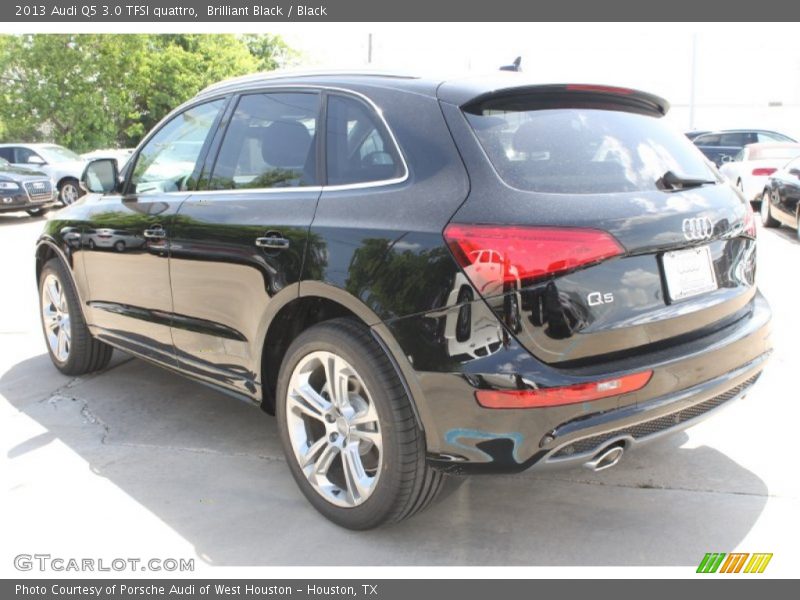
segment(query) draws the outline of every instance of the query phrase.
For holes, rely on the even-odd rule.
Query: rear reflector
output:
[[[473,284],[480,292],[495,291],[505,283],[512,283],[527,279],[538,279],[560,274],[622,254],[625,250],[608,232],[591,229],[563,228],[547,228],[512,226],[450,224],[445,228],[444,237],[457,261]]]
[[[752,176],[770,176],[778,170],[775,168],[757,168],[752,170]]]
[[[477,390],[475,394],[477,402],[483,407],[494,409],[512,409],[552,407],[592,401],[636,391],[644,387],[651,380],[652,370],[642,372],[611,379],[562,387],[521,390]]]

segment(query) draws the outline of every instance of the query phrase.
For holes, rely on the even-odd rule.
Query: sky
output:
[[[544,24],[535,23],[429,24],[382,24],[286,24],[276,30],[302,54],[302,66],[313,68],[366,67],[414,72],[479,73],[491,71],[521,55],[524,72],[550,82],[582,82],[629,86],[652,92],[667,98],[673,107],[669,118],[681,129],[756,127],[775,129],[800,137],[800,34],[796,24]],[[694,50],[694,123],[690,122],[693,46]],[[372,65],[367,64],[368,34],[373,33]]]

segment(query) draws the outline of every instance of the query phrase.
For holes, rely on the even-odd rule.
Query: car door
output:
[[[205,190],[192,194],[181,206],[175,222],[170,265],[175,317],[172,332],[179,366],[201,379],[254,396],[258,390],[266,314],[275,309],[277,296],[296,296],[308,234],[321,189],[319,185],[317,136],[320,107],[320,94],[310,90],[286,91],[247,93],[238,98],[212,147],[203,175]]]
[[[196,173],[218,123],[226,100],[216,100],[191,106],[168,119],[142,145],[126,170],[126,180],[120,193],[89,199],[86,204],[81,244],[81,252],[88,283],[87,315],[97,334],[133,352],[170,364],[174,364],[174,348],[171,337],[172,301],[169,276],[169,237],[178,208],[195,186]]]

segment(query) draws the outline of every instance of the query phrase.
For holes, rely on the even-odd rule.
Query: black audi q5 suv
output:
[[[664,123],[668,102],[646,92],[598,85],[532,83],[517,72],[472,79],[438,80],[373,73],[254,75],[213,85],[170,114],[145,138],[120,173],[113,159],[90,162],[82,181],[90,194],[50,217],[35,252],[43,329],[51,359],[61,372],[75,375],[103,369],[115,347],[274,412],[289,468],[308,501],[329,519],[347,528],[364,529],[410,517],[470,473],[495,473],[578,463],[597,470],[614,465],[631,447],[690,425],[747,393],[770,355],[769,307],[755,286],[756,230],[751,208],[684,136]],[[93,231],[124,231],[126,244],[92,244]]]

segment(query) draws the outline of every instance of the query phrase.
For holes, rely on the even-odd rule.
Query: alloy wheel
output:
[[[62,364],[68,360],[71,347],[71,327],[70,318],[66,295],[59,279],[54,274],[50,274],[44,279],[41,298],[42,306],[42,316],[48,344],[53,355]]]
[[[70,183],[63,183],[61,190],[61,200],[65,205],[69,205],[73,203],[78,199],[79,195],[78,188],[74,184]]]
[[[371,496],[380,478],[383,447],[380,426],[374,402],[362,379],[353,367],[342,357],[328,351],[315,351],[303,357],[292,373],[287,392],[286,417],[288,433],[295,459],[314,490],[329,502],[337,506],[349,508],[360,505]]]

